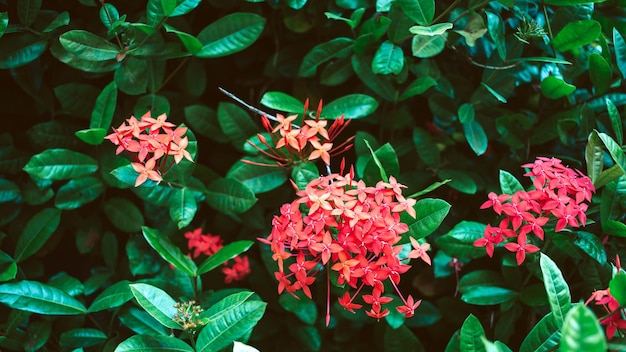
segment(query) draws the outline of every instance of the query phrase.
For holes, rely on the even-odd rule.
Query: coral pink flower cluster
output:
[[[384,296],[386,282],[395,289],[403,304],[395,309],[410,318],[421,301],[415,301],[412,296],[404,297],[398,288],[402,274],[409,270],[409,259],[420,258],[430,265],[430,258],[427,253],[430,245],[411,238],[412,250],[403,252],[403,246],[399,244],[402,234],[408,232],[408,226],[400,220],[400,214],[405,211],[415,218],[414,199],[405,199],[402,195],[402,190],[405,186],[396,182],[395,178],[390,177],[388,182],[379,182],[374,186],[367,186],[362,180],[354,181],[352,171],[349,175],[331,174],[311,181],[304,190],[297,191],[298,199],[281,206],[280,215],[274,216],[272,232],[266,239],[258,239],[270,246],[278,266],[275,276],[278,281],[278,293],[286,291],[292,294],[300,290],[311,299],[312,294],[309,286],[315,282],[318,273],[325,271],[328,285],[332,271],[337,275],[336,284],[346,290],[338,300],[341,306],[353,313],[367,304],[371,308],[365,311],[367,315],[379,319],[389,314],[389,310],[383,306],[392,301],[392,297]],[[326,319],[327,325],[330,318],[330,304],[328,302]],[[328,287],[328,300],[330,300],[330,287]]]
[[[276,117],[278,124],[274,127],[266,116],[262,116],[262,124],[273,140],[269,142],[263,135],[257,134],[258,141],[265,147],[258,146],[251,141],[247,142],[262,154],[274,160],[276,164],[270,166],[288,166],[300,161],[322,159],[325,164],[329,166],[331,157],[350,150],[354,136],[336,146],[334,140],[345,128],[351,120],[345,120],[343,115],[336,119],[327,130],[328,120],[320,119],[322,104],[320,100],[315,120],[304,118],[302,127],[297,127],[292,122],[298,118],[298,114],[285,117],[278,113]],[[304,108],[305,117],[308,109],[308,99]],[[252,164],[259,164],[249,160],[242,161]],[[260,165],[267,166],[265,163]]]
[[[117,146],[116,155],[125,151],[133,157],[132,168],[139,173],[135,183],[135,188],[149,179],[158,182],[162,181],[162,177],[174,163],[178,163],[184,158],[193,162],[191,155],[186,149],[188,145],[188,138],[183,136],[187,131],[187,127],[177,127],[172,123],[166,121],[167,117],[164,113],[159,115],[156,119],[152,118],[149,111],[138,120],[133,115],[120,125],[117,129],[113,128],[114,132],[105,137]],[[168,156],[172,157],[173,161],[166,165]]]
[[[618,330],[626,331],[626,319],[623,318],[626,316],[626,309],[621,308],[619,303],[611,294],[610,289],[603,290],[595,290],[585,303],[587,306],[592,300],[596,305],[601,306],[605,309],[607,316],[600,319],[600,324],[605,326],[607,338],[611,339],[614,337]],[[621,270],[619,257],[616,257],[617,269],[617,275],[626,275]]]
[[[223,247],[223,241],[220,236],[208,234],[202,234],[202,228],[198,228],[193,231],[186,232],[184,237],[188,239],[188,248],[193,251],[190,255],[194,258],[196,258],[202,254],[210,257],[217,252]],[[222,272],[225,274],[225,283],[230,283],[234,281],[238,281],[243,279],[251,272],[249,261],[247,255],[241,255],[233,258],[233,264],[229,261],[223,264]]]
[[[521,166],[530,170],[523,175],[532,178],[534,189],[528,191],[520,190],[512,195],[506,194],[497,195],[493,192],[489,193],[489,200],[482,204],[481,209],[492,208],[499,215],[505,216],[495,228],[487,224],[483,237],[474,242],[474,246],[484,246],[489,256],[493,255],[495,246],[507,241],[504,247],[515,254],[519,266],[525,259],[526,253],[533,253],[539,251],[539,247],[529,243],[527,235],[531,234],[542,240],[544,239],[544,227],[552,219],[556,219],[554,231],[559,232],[568,226],[575,227],[584,226],[586,222],[585,212],[589,206],[584,201],[589,202],[595,189],[590,179],[579,171],[566,167],[560,159],[539,157],[534,162]]]

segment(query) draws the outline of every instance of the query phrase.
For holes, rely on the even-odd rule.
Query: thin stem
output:
[[[247,103],[232,93],[221,87],[217,87],[221,92],[237,102],[258,115],[265,116],[270,119],[276,122],[279,122],[278,118],[253,106]],[[292,124],[293,127],[298,128],[300,127]]]
[[[189,57],[187,57],[179,63],[179,65],[172,71],[155,92],[156,93],[162,89],[176,74],[187,62],[191,57],[187,56]]]
[[[432,21],[432,23],[436,23],[440,20],[447,14],[457,6],[460,2],[460,0],[456,0],[439,15]]]

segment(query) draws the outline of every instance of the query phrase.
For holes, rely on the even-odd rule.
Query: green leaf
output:
[[[75,132],[75,136],[84,142],[91,145],[97,145],[103,142],[104,138],[107,134],[107,130],[100,128],[91,128],[89,129],[79,130]]]
[[[469,123],[473,121],[474,121],[475,116],[475,112],[472,104],[465,103],[458,108],[458,115],[459,121],[463,124]]]
[[[309,299],[302,297],[295,297],[289,294],[284,294],[279,296],[279,304],[287,311],[292,313],[302,321],[306,324],[312,325],[316,322],[318,313],[317,308],[315,302]]]
[[[542,273],[544,285],[547,291],[550,308],[557,326],[562,326],[564,319],[571,306],[571,298],[569,288],[561,272],[558,267],[547,255],[540,253],[540,265]]]
[[[275,110],[287,113],[300,114],[304,112],[304,104],[294,97],[285,93],[276,91],[270,91],[264,93],[261,99],[260,103],[265,106]]]
[[[401,7],[406,16],[407,16],[413,20],[418,24],[424,26],[428,25],[432,22],[434,18],[435,8],[435,0],[396,0],[395,2]]]
[[[437,146],[429,133],[422,129],[416,126],[413,131],[413,141],[420,159],[425,163],[430,166],[437,166],[440,162],[440,152]]]
[[[176,190],[174,197],[170,199],[170,216],[176,223],[179,229],[181,229],[189,225],[193,219],[198,209],[196,201],[193,194],[189,189],[184,187]]]
[[[145,93],[147,89],[148,79],[148,65],[147,61],[132,57],[129,57],[124,60],[122,65],[114,72],[114,80],[120,91],[130,95],[136,95]]]
[[[214,254],[205,260],[199,267],[197,271],[197,275],[201,275],[210,271],[221,265],[227,261],[233,258],[246,251],[253,245],[253,241],[243,240],[233,242],[223,247]]]
[[[604,94],[610,87],[612,75],[612,71],[610,65],[601,55],[596,53],[591,53],[588,59],[589,76],[592,83],[595,89],[595,94],[598,95]]]
[[[231,103],[219,103],[218,108],[218,121],[221,128],[224,133],[231,141],[237,149],[242,150],[244,144],[249,137],[256,135],[258,128],[251,118],[248,113],[239,107]]]
[[[473,286],[470,288],[466,289],[461,296],[461,300],[466,303],[476,305],[493,305],[513,301],[518,297],[518,293],[510,289],[494,286]]]
[[[507,102],[506,98],[496,91],[491,87],[485,83],[481,81],[481,85],[493,96],[499,101],[502,103],[507,103]]]
[[[118,317],[121,323],[126,327],[138,334],[157,336],[166,336],[170,334],[170,331],[164,327],[148,313],[140,309],[132,306],[122,309]],[[132,292],[131,297],[132,299]]]
[[[392,326],[388,324],[383,328],[385,329],[382,343],[386,352],[399,352],[414,351],[419,352],[426,351],[417,337],[406,325],[402,325],[397,328],[392,327]]]
[[[227,142],[230,138],[223,134],[220,128],[216,111],[204,105],[197,104],[185,107],[185,120],[187,124],[196,134],[206,137],[218,142]]]
[[[610,99],[606,98],[606,105],[609,116],[618,145],[622,145],[623,141],[622,120],[618,110],[614,103]]]
[[[171,12],[169,15],[170,17],[181,16],[179,15],[184,15],[190,12],[198,6],[202,0],[177,0],[175,8]]]
[[[575,234],[577,235],[574,240],[574,245],[579,248],[585,253],[593,259],[597,261],[601,265],[607,262],[607,255],[604,246],[599,238],[594,234],[589,232],[581,231],[576,231]]]
[[[122,64],[115,59],[100,61],[96,61],[86,60],[65,49],[59,41],[54,41],[51,46],[50,51],[52,55],[60,61],[78,70],[97,73],[109,72],[115,70]],[[2,60],[1,62],[2,55],[0,55],[0,67],[2,64]],[[124,60],[125,63],[128,60]],[[0,42],[0,47],[2,46]],[[43,48],[45,51],[45,46]]]
[[[29,322],[28,326],[26,329],[26,335],[24,341],[22,342],[25,352],[33,352],[41,349],[49,340],[52,329],[50,320],[42,320],[38,321]]]
[[[305,162],[296,164],[292,170],[291,175],[291,179],[295,182],[299,190],[304,190],[309,182],[320,177],[319,171],[313,162]]]
[[[350,94],[337,99],[325,105],[322,111],[322,117],[329,119],[337,119],[344,115],[346,119],[358,119],[372,114],[378,108],[378,101],[370,96],[362,94]]]
[[[301,77],[310,77],[314,75],[320,65],[334,58],[342,57],[349,53],[354,43],[354,39],[343,37],[338,37],[329,41],[317,45],[308,52],[304,57],[299,69],[298,75]]]
[[[429,26],[413,26],[409,28],[410,33],[417,35],[430,36],[442,35],[448,30],[453,28],[453,24],[448,22],[444,23],[440,23]]]
[[[253,13],[244,13],[240,12],[230,14],[222,17],[205,28],[198,34],[198,38],[204,47],[195,55],[202,58],[212,58],[226,56],[243,50],[253,44],[260,35],[263,30],[266,20],[262,17]]]
[[[110,127],[117,103],[117,86],[114,80],[107,85],[103,89],[96,100],[96,103],[93,110],[90,121],[89,129],[94,129],[98,128],[108,130]]]
[[[411,83],[401,95],[400,98],[401,101],[423,93],[429,89],[430,87],[437,86],[437,81],[433,78],[429,76],[421,76]]]
[[[203,45],[198,38],[188,33],[178,30],[171,26],[166,24],[164,27],[167,32],[176,34],[179,39],[186,49],[192,54],[198,54],[202,49]]]
[[[116,347],[115,352],[168,352],[172,351],[179,352],[194,352],[194,349],[179,338],[168,336],[135,335],[125,340]]]
[[[134,204],[128,199],[116,197],[112,197],[105,202],[103,206],[104,213],[116,228],[125,232],[135,232],[140,231],[144,223],[144,219],[142,214],[135,204]]]
[[[441,224],[447,215],[451,207],[449,203],[441,199],[427,198],[418,200],[414,206],[416,213],[416,221],[412,223],[407,223],[409,226],[409,232],[410,236],[416,239],[424,238],[436,230]]]
[[[389,181],[388,175],[389,176],[399,175],[399,162],[395,151],[391,144],[387,143],[378,148],[375,152],[369,146],[369,142],[365,141],[369,148],[372,156],[366,164],[363,174],[363,178],[367,184],[373,184],[380,180],[387,182]]]
[[[591,43],[598,38],[601,33],[601,27],[600,23],[594,20],[581,20],[583,21],[568,22],[554,38],[553,37],[552,44],[556,51],[565,51],[575,49]]]
[[[250,164],[243,162],[238,162],[233,165],[227,173],[226,177],[239,181],[251,190],[256,194],[267,192],[279,187],[287,181],[287,176],[283,168],[262,166]],[[263,162],[265,159],[251,159],[254,161]]]
[[[402,48],[394,44],[390,40],[386,40],[381,43],[374,56],[372,63],[372,72],[376,74],[399,74],[403,69],[405,62]]]
[[[488,140],[485,132],[479,121],[473,120],[462,124],[466,140],[476,155],[479,156],[485,153],[487,149],[488,145]]]
[[[118,21],[121,18],[117,9],[114,5],[108,3],[104,3],[100,9],[99,17],[103,25],[109,30],[113,27],[114,23]]]
[[[47,42],[40,37],[29,33],[18,33],[4,38],[0,43],[0,69],[13,69],[27,64],[39,58],[47,49]]]
[[[17,12],[18,18],[21,23],[26,26],[32,25],[35,21],[39,13],[42,4],[42,0],[22,0],[17,3]]]
[[[526,352],[547,351],[556,350],[561,339],[561,332],[553,314],[552,313],[548,313],[535,325],[522,342],[520,348],[520,352]]]
[[[88,176],[86,177],[78,178],[70,180],[70,181],[58,189],[55,199],[55,206],[60,209],[75,209],[98,198],[103,191],[104,187],[101,180],[92,176]]]
[[[507,194],[512,195],[519,191],[523,191],[524,189],[519,180],[515,176],[508,172],[504,170],[499,170],[499,179],[501,191],[503,194]]]
[[[508,60],[508,62],[537,62],[552,63],[566,65],[572,65],[572,63],[568,61],[562,59],[550,57],[523,57],[519,58],[513,58]]]
[[[177,329],[181,329],[181,326],[173,320],[178,311],[175,307],[176,301],[164,291],[152,285],[141,283],[129,284],[131,291],[137,302],[142,308],[162,325],[168,328]]]
[[[120,48],[103,38],[92,33],[82,30],[72,30],[62,34],[59,38],[61,45],[68,51],[82,59],[92,61],[103,61],[115,59],[120,52]]]
[[[8,14],[9,13],[4,12],[0,12],[0,38],[4,34],[8,26],[9,21]]]
[[[565,352],[583,351],[596,352],[602,352],[607,350],[607,343],[605,335],[594,313],[582,303],[578,303],[573,306],[567,314],[562,329],[562,336],[560,342],[560,351]]]
[[[467,194],[472,194],[476,193],[478,187],[474,179],[470,176],[466,170],[442,169],[437,172],[438,177],[443,180],[450,180],[449,185],[450,187]]]
[[[17,264],[15,260],[11,256],[4,252],[0,250],[0,282],[12,280],[16,277],[17,271]]]
[[[42,32],[47,33],[51,32],[58,28],[69,24],[70,20],[69,13],[65,11],[61,13],[45,28],[44,28]]]
[[[252,191],[240,182],[236,180],[228,178],[220,178],[208,185],[206,195],[206,200],[209,205],[215,209],[226,214],[231,213],[242,213],[248,210],[256,203],[257,199]]]
[[[47,180],[61,180],[80,177],[91,174],[98,169],[98,165],[95,159],[81,153],[65,149],[49,149],[32,157],[23,169],[25,171],[32,176]]]
[[[45,208],[36,214],[26,223],[18,240],[15,251],[15,261],[19,263],[37,252],[47,241],[57,228],[60,222],[61,212],[59,209],[49,208]]]
[[[204,327],[198,336],[196,344],[196,351],[200,352],[217,351],[224,348],[253,328],[263,315],[267,304],[264,302],[256,300],[247,300],[254,294],[246,291],[230,295],[210,307],[203,316],[210,323]]]
[[[182,253],[180,249],[171,242],[167,236],[159,232],[158,230],[144,226],[141,228],[144,237],[151,247],[155,249],[163,259],[175,267],[188,275],[193,277],[198,275],[198,268],[191,258]]]
[[[18,186],[14,183],[8,180],[0,178],[0,203],[8,202],[16,200],[20,197],[20,190]]]
[[[385,100],[392,102],[396,101],[398,93],[393,84],[384,76],[373,73],[371,69],[371,57],[356,55],[352,55],[351,61],[354,71],[362,82],[369,88]]]
[[[77,315],[86,313],[86,308],[78,301],[60,289],[35,281],[24,280],[17,282],[7,283],[0,285],[0,302],[5,304],[11,308],[44,315]]]
[[[622,307],[626,306],[626,274],[620,272],[611,279],[609,283],[609,287],[611,294],[617,301],[620,305]]]
[[[93,301],[89,307],[88,312],[92,313],[108,309],[119,307],[133,298],[133,296],[129,286],[130,282],[127,280],[122,280],[108,287],[99,294]]]
[[[471,313],[465,320],[461,328],[460,339],[461,351],[475,351],[477,352],[486,351],[485,347],[480,338],[485,336],[484,330],[479,320]]]
[[[545,0],[545,4],[549,5],[560,6],[567,6],[580,5],[590,3],[597,3],[607,1],[605,0]]]
[[[547,76],[541,83],[541,89],[543,94],[547,97],[551,99],[558,99],[566,96],[572,94],[576,90],[575,86],[567,83],[561,79],[554,76]]]
[[[618,30],[614,26],[613,31],[613,42],[615,50],[616,62],[618,68],[622,75],[622,77],[626,78],[626,41]]]
[[[66,331],[61,334],[59,343],[61,347],[66,348],[84,348],[101,344],[105,343],[107,339],[107,335],[100,330],[91,328],[77,328],[67,331]]]
[[[454,228],[436,240],[437,245],[447,254],[452,257],[463,258],[477,258],[486,256],[484,248],[476,247],[472,244],[478,239],[484,237],[484,232],[486,225],[477,222],[467,221],[463,221],[454,226]]]
[[[441,53],[445,47],[447,39],[447,32],[442,35],[437,35],[433,36],[427,35],[417,35],[413,36],[411,47],[412,52],[413,56],[420,58],[429,58],[437,55]]]
[[[505,38],[505,28],[504,23],[499,15],[488,11],[486,11],[487,19],[487,25],[489,33],[496,47],[499,56],[504,62],[507,58],[507,48]]]
[[[597,135],[603,143],[609,152],[612,158],[619,167],[626,173],[626,156],[620,145],[615,142],[611,137],[604,133],[594,131],[593,133]]]

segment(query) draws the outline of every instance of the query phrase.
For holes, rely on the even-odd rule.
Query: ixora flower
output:
[[[203,235],[201,227],[194,230],[186,232],[184,236],[188,241],[188,249],[193,251],[190,254],[194,259],[203,254],[210,257],[220,250],[224,246],[222,238],[218,236],[208,233]],[[246,254],[233,258],[232,263],[228,261],[222,266],[222,271],[225,275],[225,283],[229,284],[234,281],[239,281],[244,279],[251,271],[249,260]]]
[[[117,129],[113,128],[114,132],[104,137],[117,146],[116,154],[127,152],[133,159],[131,163],[134,170],[139,174],[135,182],[135,187],[139,186],[149,179],[158,182],[162,181],[162,177],[173,165],[181,162],[183,158],[193,162],[191,155],[186,149],[189,143],[188,138],[184,136],[187,131],[187,127],[177,127],[173,123],[167,122],[167,116],[163,114],[159,115],[156,119],[152,118],[150,112],[146,112],[138,121],[133,115],[120,125]],[[167,161],[168,156],[172,157],[171,161]]]
[[[545,226],[552,219],[556,220],[554,231],[558,232],[564,230],[567,226],[574,227],[585,226],[586,222],[585,212],[589,206],[584,202],[589,202],[595,189],[590,179],[579,171],[563,165],[561,160],[554,158],[538,157],[535,162],[521,165],[529,170],[524,176],[531,177],[533,184],[533,189],[528,191],[520,190],[511,195],[507,194],[498,195],[493,192],[489,193],[488,200],[481,205],[481,209],[491,208],[499,215],[504,217],[496,227],[487,224],[483,238],[478,239],[474,242],[475,246],[485,247],[488,255],[492,257],[496,246],[505,242],[504,248],[516,254],[517,264],[521,265],[525,259],[527,253],[533,253],[539,251],[539,247],[529,243],[527,236],[532,233],[540,240],[544,239]]]
[[[617,300],[611,293],[610,288],[594,291],[584,304],[587,305],[593,301],[595,305],[603,307],[607,314],[603,317],[599,319],[600,324],[605,326],[607,338],[611,340],[619,330],[621,335],[626,329],[626,319],[623,318],[626,316],[626,309],[622,308]],[[616,256],[616,275],[626,275],[622,270],[619,256]]]
[[[273,217],[271,235],[258,240],[269,245],[278,266],[275,276],[278,281],[279,295],[285,291],[295,296],[295,292],[301,290],[307,297],[313,298],[309,286],[315,282],[319,273],[325,271],[328,285],[332,275],[334,283],[346,291],[337,299],[341,306],[353,314],[365,304],[371,307],[365,311],[368,316],[379,319],[390,313],[384,306],[392,301],[392,297],[383,295],[391,286],[404,303],[395,309],[407,317],[411,317],[421,302],[410,296],[404,297],[398,287],[403,273],[410,269],[409,261],[413,258],[419,258],[430,265],[431,260],[427,253],[429,245],[410,238],[411,250],[403,251],[403,245],[399,244],[403,234],[408,231],[408,226],[400,220],[400,214],[405,211],[414,218],[413,206],[416,201],[402,197],[401,190],[405,186],[397,183],[394,177],[390,177],[388,182],[379,182],[374,186],[368,186],[362,181],[354,181],[352,170],[348,175],[332,174],[313,180],[302,190],[297,191],[297,197],[293,202],[284,204],[280,209],[280,214]],[[330,316],[330,289],[329,285],[326,321],[328,326]]]
[[[299,115],[284,116],[277,113],[276,120],[277,124],[273,127],[266,115],[262,116],[262,124],[271,137],[271,141],[259,133],[256,137],[262,146],[256,144],[249,140],[248,143],[262,154],[274,160],[275,164],[264,164],[245,159],[241,161],[251,164],[266,166],[279,166],[286,167],[302,161],[308,161],[322,159],[325,164],[329,166],[331,157],[343,153],[352,147],[353,136],[338,145],[334,142],[338,135],[343,131],[350,121],[345,119],[343,115],[334,121],[327,130],[328,120],[321,120],[322,102],[320,100],[315,119],[304,119],[301,127],[293,124]],[[304,116],[307,116],[308,106],[309,101],[307,100],[304,107]]]

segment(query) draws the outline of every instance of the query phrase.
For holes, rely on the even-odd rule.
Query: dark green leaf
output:
[[[566,96],[572,94],[576,90],[575,86],[567,83],[561,79],[554,76],[547,76],[541,83],[541,89],[543,94],[547,97],[551,99],[558,99]]]
[[[12,280],[16,277],[17,271],[17,265],[14,259],[6,253],[0,250],[0,282]]]
[[[97,170],[98,166],[96,160],[84,154],[65,149],[48,149],[43,152],[33,156],[24,168],[25,171],[32,176],[48,180],[60,180],[80,177],[91,174]]]
[[[59,37],[59,41],[64,48],[81,59],[92,61],[103,61],[115,59],[120,52],[120,48],[105,39],[94,34],[83,30],[72,30],[63,34]]]
[[[314,163],[308,162],[299,163],[292,168],[291,178],[296,184],[299,190],[304,190],[307,184],[311,181],[320,177],[319,171]]]
[[[601,27],[600,23],[594,20],[584,20],[580,21],[570,22],[560,31],[556,35],[552,41],[552,44],[557,51],[565,51],[575,49],[590,43],[597,39],[601,32]]]
[[[180,352],[194,352],[194,349],[179,338],[168,336],[135,335],[125,340],[116,347],[115,352],[142,352],[146,351],[155,352],[169,352],[173,351]]]
[[[499,170],[499,179],[501,191],[503,194],[507,194],[512,195],[519,191],[523,191],[524,189],[519,180],[515,176],[508,172],[504,170]]]
[[[468,221],[462,221],[456,225],[453,229],[436,240],[437,245],[445,251],[450,257],[465,258],[478,258],[486,255],[484,248],[474,246],[473,243],[478,239],[484,237],[484,232],[486,225],[480,223]]]
[[[173,320],[173,319],[177,312],[175,307],[176,301],[164,291],[152,285],[141,283],[129,284],[132,293],[140,306],[163,326],[174,329],[181,329],[181,326]]]
[[[437,172],[437,175],[443,180],[450,180],[449,186],[461,192],[468,194],[472,194],[476,193],[478,187],[476,183],[469,174],[465,170],[442,169]]]
[[[25,351],[28,352],[33,352],[41,349],[45,345],[49,338],[51,333],[51,322],[48,320],[44,320],[42,321],[38,321],[30,322],[26,330],[26,337],[22,343]]]
[[[9,20],[8,15],[8,13],[4,12],[0,12],[0,38],[4,34],[7,28]]]
[[[457,113],[459,120],[462,124],[466,124],[471,122],[474,121],[475,116],[475,112],[473,107],[472,104],[466,103],[461,105],[458,109],[458,113]]]
[[[487,149],[488,145],[488,140],[485,132],[479,121],[473,120],[462,124],[466,140],[474,152],[478,156],[484,154]]]
[[[285,93],[276,91],[270,91],[264,93],[261,99],[260,103],[265,106],[278,111],[287,113],[300,114],[304,113],[304,104],[294,97]]]
[[[256,300],[248,300],[253,293],[244,291],[230,295],[210,307],[203,316],[211,323],[205,326],[198,336],[195,349],[199,352],[217,351],[223,349],[255,326],[263,315],[267,304],[264,302]]]
[[[195,133],[204,137],[206,137],[218,142],[226,142],[230,139],[222,133],[218,120],[218,116],[215,110],[212,109],[203,105],[198,105],[185,106],[185,118],[186,122]]]
[[[61,214],[61,210],[50,208],[45,208],[33,216],[24,227],[15,249],[15,261],[18,262],[25,260],[39,250],[56,230],[60,222]]]
[[[107,134],[107,130],[100,128],[91,128],[89,129],[79,130],[75,132],[75,136],[84,142],[91,145],[97,145],[103,142],[104,138]]]
[[[256,203],[257,199],[251,190],[239,181],[229,178],[220,178],[209,184],[207,188],[206,199],[208,204],[215,209],[226,214],[231,213],[242,213],[248,210]]]
[[[256,194],[267,192],[279,187],[287,181],[287,176],[283,168],[275,167],[260,166],[246,163],[244,162],[238,162],[233,165],[227,173],[227,178],[238,180]],[[251,159],[254,161],[262,162],[262,159]]]
[[[114,23],[120,19],[119,13],[117,9],[114,5],[108,3],[104,3],[100,10],[100,19],[103,24],[107,29],[111,29]]]
[[[312,300],[302,297],[295,297],[288,294],[284,294],[279,296],[279,304],[287,311],[292,313],[302,321],[306,324],[312,325],[315,324],[318,315],[317,308],[315,304]]]
[[[440,152],[437,146],[433,140],[430,134],[424,130],[418,127],[413,130],[413,141],[420,159],[425,163],[430,166],[437,166],[440,162]]]
[[[266,20],[262,17],[256,14],[250,13],[233,13],[222,17],[203,29],[198,35],[198,39],[203,45],[202,49],[194,55],[203,58],[211,58],[229,55],[240,51],[248,47],[254,43],[260,35],[263,30]]]
[[[48,33],[53,31],[58,28],[69,24],[70,20],[69,14],[66,10],[57,16],[43,31],[44,33]]]
[[[411,83],[402,94],[400,97],[400,100],[404,100],[423,93],[429,89],[429,88],[438,85],[437,81],[433,78],[429,76],[421,76]]]
[[[190,12],[198,6],[201,1],[202,0],[177,0],[175,8],[174,8],[169,15],[171,17],[177,16],[184,15]]]
[[[253,245],[252,241],[243,240],[239,241],[233,242],[223,247],[218,251],[214,254],[205,260],[199,267],[197,271],[197,275],[201,275],[208,272],[221,265],[227,261],[233,258],[246,251]]]
[[[354,43],[353,39],[342,37],[338,37],[329,41],[317,45],[306,54],[300,66],[298,75],[302,77],[310,77],[314,75],[320,65],[334,58],[346,56],[351,49]]]
[[[354,71],[363,83],[369,88],[385,100],[392,102],[397,100],[399,94],[392,83],[384,76],[373,73],[371,69],[371,57],[357,55],[353,55],[351,60]]]
[[[398,3],[406,15],[420,25],[424,26],[428,25],[433,21],[435,10],[435,0],[396,0],[396,3]]]
[[[191,258],[182,253],[182,251],[170,241],[168,237],[157,230],[145,226],[141,228],[144,237],[151,247],[157,251],[161,257],[176,268],[184,272],[188,275],[193,277],[198,275],[198,270],[195,264]]]
[[[50,51],[55,58],[64,63],[74,68],[82,71],[99,73],[112,71],[120,67],[121,63],[114,59],[102,61],[96,61],[86,60],[78,56],[67,50],[61,45],[59,41],[54,41],[51,46]],[[124,60],[125,63],[128,60]]]
[[[118,229],[125,232],[133,232],[140,231],[144,223],[144,219],[142,214],[135,204],[133,204],[129,199],[114,197],[106,201],[103,206],[104,213],[114,226]]]
[[[257,133],[258,129],[256,125],[246,111],[235,105],[230,103],[220,103],[218,106],[218,119],[220,127],[224,133],[232,142],[237,149],[242,150],[246,140]]]
[[[561,337],[561,332],[552,313],[548,313],[535,325],[523,341],[520,347],[520,352],[524,352],[547,351],[554,350],[558,347]]]
[[[117,102],[117,87],[115,81],[112,81],[103,89],[96,100],[96,103],[92,112],[90,122],[90,129],[100,128],[106,130],[110,128],[115,109]]]
[[[620,115],[618,110],[614,103],[609,99],[607,97],[606,102],[607,109],[616,140],[619,145],[622,145],[623,140],[623,136],[622,125],[623,122]]]
[[[20,197],[20,190],[18,186],[14,183],[8,180],[0,178],[0,203],[12,201]]]
[[[92,302],[88,310],[91,313],[114,308],[122,305],[132,299],[133,295],[129,287],[130,282],[126,280],[122,280],[108,287],[99,294]]]
[[[417,337],[409,328],[404,325],[402,325],[397,328],[392,327],[391,325],[387,325],[384,329],[385,329],[383,340],[384,351],[389,352],[408,352],[406,351],[422,352],[426,351]]]
[[[157,336],[167,336],[169,333],[168,329],[162,326],[159,322],[146,312],[138,308],[132,306],[122,310],[119,315],[120,322],[126,327],[138,334]],[[132,292],[131,297],[132,299]]]
[[[501,287],[487,286],[473,286],[467,289],[461,296],[461,300],[469,304],[478,305],[492,305],[499,304],[515,300],[518,296],[518,293],[513,290]]]
[[[613,29],[613,41],[615,49],[615,54],[617,66],[622,75],[622,77],[626,78],[626,41],[618,30],[615,26]]]
[[[584,4],[593,3],[603,2],[606,0],[545,0],[545,4],[549,5],[560,6],[567,6],[580,5]]]
[[[86,314],[86,308],[78,301],[60,289],[35,281],[24,280],[17,282],[7,283],[0,285],[0,302],[5,304],[12,308],[45,315],[71,315]]]
[[[34,23],[41,8],[42,0],[23,0],[18,2],[17,7],[17,14],[20,21],[23,25],[28,26]]]
[[[608,62],[600,55],[596,53],[592,53],[588,58],[589,74],[590,79],[595,89],[595,93],[598,95],[604,94],[609,88],[611,83],[612,71],[610,66]]]
[[[444,200],[431,198],[425,198],[416,202],[414,206],[416,213],[416,221],[409,224],[409,234],[416,239],[424,238],[436,230],[441,224],[447,215],[451,207],[451,205]]]
[[[594,234],[589,232],[581,231],[576,231],[575,233],[577,236],[574,241],[574,245],[581,249],[585,253],[602,265],[607,262],[607,256],[605,251],[604,246],[599,238]]]
[[[507,59],[507,50],[505,38],[505,27],[503,22],[499,15],[491,12],[486,12],[487,18],[487,25],[489,33],[496,47],[500,59],[505,60]]]
[[[170,217],[176,222],[179,229],[180,229],[189,225],[195,216],[197,209],[197,204],[193,194],[188,188],[180,188],[174,193],[174,197],[170,199]]]
[[[401,47],[394,44],[390,40],[385,40],[379,47],[374,56],[372,63],[372,72],[376,74],[399,74],[404,66],[404,55]]]
[[[147,89],[148,79],[148,65],[146,61],[131,57],[124,60],[122,65],[115,71],[114,80],[118,88],[123,92],[130,95],[136,95],[145,93]]]
[[[47,43],[38,36],[36,36],[30,33],[18,33],[4,38],[0,43],[0,69],[13,69],[27,64],[35,60],[43,54],[47,47]]]
[[[394,149],[388,142],[375,151],[370,149],[372,156],[370,160],[366,164],[363,174],[363,178],[367,184],[374,184],[378,181],[381,180],[388,182],[388,176],[395,176],[399,175],[399,163],[398,158]]]
[[[60,337],[60,346],[66,348],[81,348],[93,346],[104,343],[107,339],[107,335],[100,330],[91,328],[78,328],[63,332]]]
[[[494,97],[499,101],[502,103],[507,103],[507,102],[506,98],[499,93],[491,87],[485,83],[483,82],[481,82],[481,86],[482,86]]]
[[[540,253],[540,265],[544,283],[548,296],[551,311],[554,317],[555,324],[558,326],[562,326],[565,317],[571,306],[571,298],[569,288],[561,272],[558,267],[547,255]]]
[[[55,206],[60,209],[75,209],[98,198],[102,192],[104,188],[101,180],[95,177],[89,176],[85,177],[73,179],[58,189],[55,199]]]
[[[472,351],[479,352],[486,351],[485,347],[480,338],[485,336],[484,330],[479,320],[471,313],[465,320],[461,328],[460,339],[461,351]]]
[[[377,100],[367,95],[361,94],[350,94],[337,99],[325,105],[322,111],[322,116],[328,119],[336,119],[343,116],[347,119],[356,119],[367,116],[373,113],[378,106]]]
[[[567,352],[581,351],[602,352],[607,350],[607,342],[603,331],[594,313],[582,303],[578,303],[573,306],[568,313],[563,324],[560,351]]]
[[[597,135],[603,143],[609,152],[612,158],[615,162],[622,170],[622,171],[626,172],[626,156],[620,145],[613,139],[605,133],[594,131],[593,133]]]

